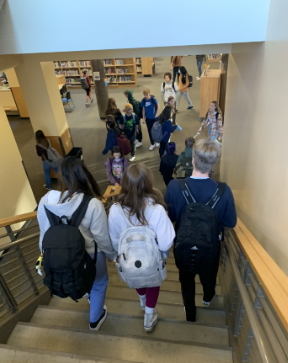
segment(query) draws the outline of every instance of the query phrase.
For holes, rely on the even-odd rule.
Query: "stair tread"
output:
[[[139,300],[115,299],[106,298],[105,303],[108,309],[108,312],[123,314],[127,314],[143,316],[143,312],[140,307]],[[210,309],[200,306],[202,307],[197,307],[197,322],[201,323],[216,324],[225,324],[226,320],[225,314],[224,310]],[[161,318],[175,319],[180,320],[185,320],[185,316],[184,312],[183,305],[170,304],[166,303],[160,303],[158,302],[156,306],[158,313]],[[76,303],[71,299],[62,299],[56,296],[51,299],[49,306],[54,307],[58,307],[68,309],[90,310],[90,306],[86,298],[82,298]]]
[[[113,363],[134,363],[131,361],[121,360],[115,359],[103,358],[92,356],[82,355],[67,353],[55,352],[48,350],[35,349],[35,348],[16,347],[11,345],[5,344],[0,344],[0,355],[3,362],[8,363],[48,363]]]
[[[185,341],[209,344],[213,344],[229,346],[228,331],[227,327],[212,326],[189,323],[185,321],[181,321],[165,319],[160,318],[158,324],[150,335],[156,338],[171,340]],[[41,325],[53,325],[66,327],[77,328],[84,330],[89,330],[89,311],[81,310],[66,310],[43,306],[39,306],[31,319],[31,323]],[[119,314],[112,314],[108,312],[107,319],[101,328],[101,332],[108,332],[122,336],[131,336],[136,335],[138,336],[147,335],[143,328],[143,316],[138,316]]]
[[[166,363],[192,361],[195,363],[232,363],[232,348],[212,346],[204,344],[157,340],[149,334],[145,337],[121,337],[102,332],[84,331],[77,329],[49,326],[38,326],[27,323],[18,323],[9,338],[8,344],[18,346],[49,350],[52,346],[54,351],[76,354],[96,355],[100,357],[113,358],[117,353],[117,358],[128,361],[156,363]]]
[[[106,295],[107,298],[122,298],[134,300],[139,300],[139,297],[135,289],[131,289],[127,287],[118,286],[114,286],[108,285]],[[160,293],[158,298],[158,302],[163,303],[170,303],[179,304],[183,305],[182,294],[178,291],[173,291],[165,290],[161,288]],[[209,306],[205,307],[208,309],[213,308],[219,309],[223,309],[223,296],[219,295],[215,295]],[[196,306],[203,306],[203,293],[199,294],[195,293],[195,300]]]

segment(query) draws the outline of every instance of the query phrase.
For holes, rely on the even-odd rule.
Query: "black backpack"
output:
[[[95,279],[96,273],[97,246],[95,242],[95,252],[94,259],[91,258],[85,249],[85,239],[78,228],[86,212],[87,208],[92,196],[84,195],[83,199],[80,205],[73,214],[70,220],[65,216],[59,217],[50,211],[45,206],[45,211],[51,226],[46,232],[43,239],[42,245],[44,253],[44,265],[45,277],[43,282],[50,289],[51,295],[56,295],[62,298],[70,297],[75,301],[83,297],[87,292],[89,295]],[[65,218],[68,224],[62,223]]]
[[[175,91],[174,83],[176,82],[172,81],[172,88],[173,88],[175,93],[177,93],[176,89]],[[163,89],[165,89],[165,83],[167,82],[163,82]]]
[[[159,106],[157,106],[155,101],[155,97],[154,95],[150,95],[151,97],[151,101],[154,107],[156,112],[157,112],[157,107]],[[143,114],[142,114],[143,110],[143,106],[142,108],[141,103],[144,99],[144,106],[146,101],[146,100],[144,97],[139,104],[139,109],[142,115],[142,117],[140,118],[143,118]]]
[[[219,245],[218,220],[214,208],[224,193],[226,187],[226,183],[218,183],[218,188],[210,200],[206,204],[197,203],[187,185],[186,180],[179,180],[182,193],[187,203],[182,212],[179,224],[177,230],[176,238],[174,246],[174,253],[176,265],[179,270],[196,274],[207,273],[213,269],[217,256]]]

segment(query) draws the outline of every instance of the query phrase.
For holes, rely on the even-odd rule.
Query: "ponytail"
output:
[[[186,84],[187,76],[187,71],[185,67],[183,66],[180,67],[181,76],[182,74],[181,80],[182,84],[186,85],[184,84]]]

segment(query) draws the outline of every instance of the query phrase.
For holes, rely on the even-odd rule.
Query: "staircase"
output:
[[[168,276],[161,288],[156,308],[159,315],[159,322],[151,333],[146,333],[143,328],[143,312],[140,307],[139,299],[135,290],[127,288],[126,284],[120,281],[114,264],[108,264],[109,282],[105,303],[108,309],[107,319],[98,332],[89,330],[89,302],[84,298],[77,303],[69,299],[52,298],[49,306],[38,306],[29,324],[18,322],[8,340],[6,345],[0,345],[0,361],[7,363],[59,363],[101,362],[118,363],[133,362],[166,363],[184,362],[203,363],[232,363],[232,349],[229,345],[228,329],[221,292],[221,287],[218,280],[216,294],[209,307],[204,307],[202,303],[203,291],[198,278],[196,278],[197,323],[186,322],[183,307],[180,284],[178,280],[178,272],[172,255],[167,261]]]

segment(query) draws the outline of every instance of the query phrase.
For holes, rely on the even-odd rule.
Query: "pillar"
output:
[[[63,155],[67,154],[73,146],[71,137],[56,77],[53,62],[42,62],[36,61],[32,55],[23,55],[23,63],[16,67],[15,70],[24,98],[34,132],[41,129],[48,138],[55,149]]]
[[[221,59],[221,77],[220,94],[219,105],[222,111],[223,117],[223,124],[224,122],[225,108],[226,92],[227,76],[228,64],[229,54],[222,54]]]
[[[36,208],[37,204],[27,176],[22,163],[22,159],[8,120],[5,112],[2,106],[0,106],[0,168],[1,172],[0,185],[0,218],[6,218],[33,211]],[[13,224],[13,229],[21,228],[21,224]],[[0,230],[0,234],[6,233],[4,228]],[[1,243],[6,242],[1,239]]]
[[[106,111],[109,96],[108,93],[108,88],[105,84],[105,78],[106,78],[104,65],[103,60],[91,60],[91,65],[94,85],[97,102],[100,119],[104,119],[106,118],[105,113],[105,109]],[[99,72],[100,78],[100,80],[95,80],[94,77],[94,72]]]

